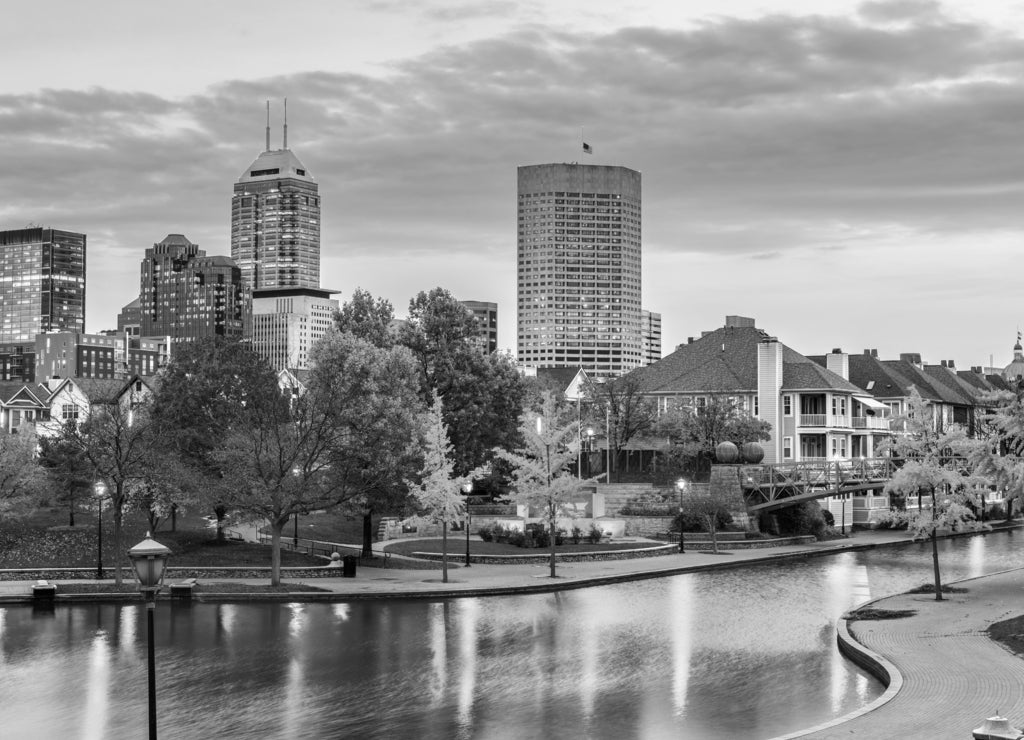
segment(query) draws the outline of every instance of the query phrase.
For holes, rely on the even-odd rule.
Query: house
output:
[[[9,433],[18,433],[24,424],[31,425],[48,418],[49,412],[48,400],[49,392],[46,387],[19,381],[0,381],[0,430]]]
[[[887,408],[843,376],[845,356],[839,353],[823,366],[787,346],[761,329],[749,317],[727,316],[725,326],[684,344],[660,361],[633,372],[642,385],[644,395],[657,401],[660,412],[677,405],[700,407],[714,397],[726,397],[754,416],[771,423],[771,438],[763,444],[766,463],[816,461],[873,456],[877,443],[889,434]]]

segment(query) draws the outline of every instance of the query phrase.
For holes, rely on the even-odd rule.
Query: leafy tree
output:
[[[216,516],[218,541],[224,539],[223,525],[228,508],[219,497],[226,486],[230,486],[213,454],[240,418],[251,399],[264,399],[279,396],[277,377],[266,361],[245,344],[220,338],[209,338],[193,342],[176,344],[174,357],[163,374],[153,400],[153,414],[165,431],[164,446],[175,453],[190,473],[183,481],[206,501]]]
[[[968,458],[976,454],[977,441],[968,439],[965,429],[955,424],[940,430],[934,421],[930,404],[922,398],[916,388],[912,388],[908,404],[908,414],[897,419],[898,426],[902,421],[902,430],[880,448],[901,460],[901,464],[885,486],[886,493],[901,495],[918,495],[919,511],[907,521],[915,538],[931,538],[936,600],[942,600],[941,580],[936,532],[941,529],[968,529],[982,527],[974,521],[972,507],[975,493],[985,485],[985,480],[973,474]],[[921,495],[930,497],[930,511],[920,509]]]
[[[657,417],[656,403],[643,394],[643,388],[637,375],[629,374],[602,382],[592,381],[585,388],[586,402],[588,409],[587,422],[596,428],[608,428],[609,443],[611,450],[611,470],[607,472],[609,482],[613,473],[617,473],[621,452],[631,440],[653,430]]]
[[[471,312],[444,289],[436,288],[428,293],[421,292],[410,303],[408,320],[398,332],[398,342],[409,349],[416,361],[423,405],[429,405],[433,392],[444,398],[444,420],[451,437],[456,472],[463,475],[489,462],[495,447],[509,448],[519,444],[517,420],[526,393],[523,382],[512,361],[499,353],[484,355],[477,344],[478,324]]]
[[[310,392],[314,392],[337,433],[330,452],[332,475],[339,480],[338,501],[363,516],[363,555],[372,555],[372,518],[375,513],[404,511],[408,505],[408,491],[405,481],[413,476],[421,461],[418,439],[420,432],[420,414],[423,406],[420,400],[415,361],[405,347],[380,348],[351,334],[331,331],[320,340],[311,351]]]
[[[55,499],[69,508],[69,526],[75,527],[75,510],[80,497],[89,497],[92,493],[92,469],[80,449],[69,443],[63,435],[56,437],[39,437],[39,464],[45,471],[55,492]]]
[[[26,513],[33,508],[36,495],[40,490],[45,480],[45,476],[36,459],[36,436],[29,427],[22,427],[15,433],[0,432],[0,519],[17,517]]]
[[[354,292],[351,301],[345,303],[334,315],[335,325],[340,332],[348,332],[380,348],[390,347],[395,343],[391,328],[394,318],[392,303],[382,298],[375,299],[368,291],[358,288]]]
[[[987,477],[997,489],[1003,492],[1006,499],[1006,519],[1012,519],[1013,504],[1024,502],[1024,398],[1020,394],[1004,391],[991,394],[985,399],[993,405],[993,413],[986,418],[986,427],[990,432],[986,440],[974,449],[972,458],[978,473]]]
[[[512,470],[512,500],[540,511],[547,523],[550,535],[550,577],[556,577],[556,559],[557,517],[571,514],[567,507],[583,489],[594,484],[596,479],[580,480],[569,467],[576,461],[576,452],[570,443],[575,441],[577,430],[576,418],[567,421],[559,416],[557,402],[550,392],[545,397],[540,411],[525,409],[521,416],[520,435],[526,444],[515,451],[497,450],[497,455],[509,463]]]
[[[696,480],[706,479],[714,459],[715,446],[724,441],[730,441],[739,446],[748,442],[758,442],[770,439],[771,423],[753,417],[729,398],[722,396],[712,396],[704,406],[675,405],[656,422],[655,431],[660,435],[667,437],[670,443],[666,472],[675,477],[681,474]]]
[[[419,474],[419,483],[410,483],[410,489],[418,503],[421,513],[420,518],[442,525],[442,582],[448,583],[448,558],[447,543],[448,523],[456,521],[465,515],[465,499],[461,492],[464,485],[473,481],[474,473],[458,477],[455,473],[452,457],[452,448],[442,414],[443,407],[442,400],[435,393],[433,402],[424,417],[424,462]]]
[[[67,425],[61,438],[88,462],[95,479],[105,484],[110,508],[113,512],[115,550],[120,553],[125,551],[123,540],[123,515],[133,485],[148,478],[158,463],[157,451],[163,438],[158,423],[151,415],[147,403],[132,410],[126,404],[114,403],[92,404],[86,421],[78,425]],[[119,586],[123,581],[121,567],[116,567],[115,581]]]
[[[695,520],[699,522],[702,529],[711,534],[713,553],[718,554],[717,533],[723,519],[729,516],[728,511],[717,499],[708,493],[701,493],[695,492],[685,494],[682,499],[678,519],[680,527],[684,527],[687,520]]]

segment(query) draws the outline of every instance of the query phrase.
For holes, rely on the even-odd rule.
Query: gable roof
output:
[[[130,381],[120,379],[76,378],[74,381],[91,404],[111,404],[116,403],[122,391]]]
[[[757,393],[758,345],[770,336],[766,332],[751,326],[726,326],[706,334],[692,343],[681,345],[672,353],[651,365],[633,371],[645,393],[671,394],[700,393]],[[807,357],[780,343],[783,362],[782,390],[836,390],[859,394],[860,389],[838,375],[815,363]]]

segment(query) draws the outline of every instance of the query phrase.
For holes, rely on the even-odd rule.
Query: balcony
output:
[[[890,431],[890,419],[870,416],[864,417],[852,417],[852,427],[855,429],[862,429]]]
[[[802,427],[831,428],[848,428],[851,426],[850,421],[847,417],[841,415],[821,414],[800,414],[798,418],[798,426]]]

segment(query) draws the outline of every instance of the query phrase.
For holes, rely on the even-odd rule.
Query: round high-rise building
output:
[[[616,377],[641,365],[643,357],[641,329],[641,175],[637,171],[617,166],[566,164],[547,164],[518,167],[517,352],[519,363],[534,368],[564,367],[583,368],[592,377]]]

